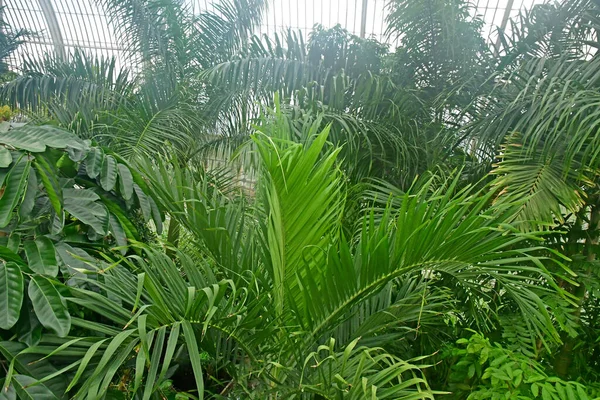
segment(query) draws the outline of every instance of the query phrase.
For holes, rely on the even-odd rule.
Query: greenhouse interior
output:
[[[0,0],[0,400],[90,399],[425,400],[588,400],[600,398],[600,137],[600,0]]]

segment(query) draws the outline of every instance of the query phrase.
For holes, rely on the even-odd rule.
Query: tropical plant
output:
[[[483,399],[533,399],[541,397],[545,399],[590,399],[586,388],[579,383],[568,381],[564,381],[559,378],[548,376],[542,365],[528,357],[503,348],[498,343],[494,347],[488,339],[476,333],[469,338],[462,338],[457,341],[457,346],[449,350],[449,357],[456,358],[450,377],[450,387],[454,389],[454,398]]]
[[[78,326],[78,318],[72,316],[64,297],[68,287],[75,285],[76,277],[94,270],[92,266],[100,262],[93,257],[114,247],[125,255],[129,240],[152,240],[152,233],[143,225],[154,217],[157,229],[161,228],[161,216],[155,204],[138,184],[144,182],[134,178],[129,168],[123,160],[85,142],[68,132],[49,126],[34,127],[26,126],[3,133],[0,137],[2,159],[0,166],[2,185],[0,232],[2,261],[0,284],[2,288],[0,334],[3,340],[14,339],[2,347],[2,354],[10,363],[9,372],[3,385],[6,389],[13,382],[11,375],[15,372],[24,376],[25,380],[42,377],[21,364],[15,365],[14,350],[37,345],[45,333],[49,331],[59,337],[66,337],[73,326]]]
[[[76,52],[63,58],[26,59],[21,75],[2,85],[2,102],[24,114],[25,127],[0,124],[0,288],[0,355],[1,398],[107,398],[406,399],[593,398],[599,395],[597,254],[599,237],[598,148],[598,4],[581,0],[539,6],[511,21],[492,49],[481,37],[481,21],[467,2],[456,0],[389,0],[388,35],[398,38],[398,49],[352,35],[340,28],[315,27],[307,40],[291,30],[270,38],[252,36],[266,7],[263,1],[227,0],[195,16],[181,2],[171,0],[97,0],[112,22],[132,68],[117,68],[116,61]]]

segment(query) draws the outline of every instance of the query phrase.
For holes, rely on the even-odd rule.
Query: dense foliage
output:
[[[266,6],[262,0],[223,0],[214,11],[193,15],[176,0],[97,0],[116,27],[131,68],[79,51],[62,58],[50,54],[41,59],[24,59],[19,71],[8,71],[8,58],[29,33],[13,32],[2,24],[0,59],[2,113],[0,117],[0,399],[504,399],[591,399],[600,397],[600,286],[597,257],[600,235],[599,37],[600,6],[593,0],[572,0],[538,6],[513,21],[492,46],[481,37],[482,24],[466,1],[456,0],[389,0],[388,34],[401,43],[396,50],[374,40],[356,37],[341,28],[316,27],[307,39],[291,30],[273,38],[252,36]]]

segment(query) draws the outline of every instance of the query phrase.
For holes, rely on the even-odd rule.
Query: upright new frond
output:
[[[329,132],[329,128],[317,134],[318,124],[315,124],[306,144],[298,144],[285,139],[285,132],[281,132],[282,138],[272,138],[256,134],[254,140],[261,158],[263,174],[261,188],[267,221],[264,229],[265,243],[265,257],[272,275],[276,310],[281,315],[286,307],[297,305],[302,288],[302,282],[307,275],[317,276],[328,244],[338,233],[343,203],[343,187],[341,175],[335,168],[336,157],[340,149],[328,151],[321,157]]]

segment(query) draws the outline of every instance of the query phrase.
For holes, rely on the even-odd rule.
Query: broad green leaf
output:
[[[119,189],[121,194],[125,200],[130,200],[132,197],[134,189],[133,186],[133,178],[129,168],[125,165],[118,163],[119,183]]]
[[[33,400],[59,400],[45,385],[40,383],[34,378],[24,375],[14,375],[12,381],[18,395],[19,399],[24,400],[30,399]]]
[[[19,218],[22,220],[27,220],[31,213],[35,205],[35,202],[38,196],[39,192],[39,186],[36,172],[35,168],[32,168],[29,173],[29,176],[25,193],[23,200],[18,210],[19,214]]]
[[[21,235],[18,233],[12,233],[8,239],[7,244],[7,248],[13,252],[18,253],[20,249],[21,241]]]
[[[101,186],[105,191],[109,191],[113,190],[117,181],[117,175],[118,177],[117,168],[117,163],[113,156],[107,155],[105,158],[100,178],[100,182]]]
[[[118,246],[121,247],[120,251],[122,255],[125,255],[127,251],[124,247],[128,245],[127,237],[124,230],[119,221],[113,214],[110,214],[109,217],[110,230]]]
[[[44,236],[40,236],[34,241],[25,241],[23,245],[29,264],[29,268],[38,274],[47,275],[52,277],[56,277],[58,273],[58,264],[56,258],[55,249],[51,240]]]
[[[51,281],[44,277],[40,276],[32,276],[29,284],[28,293],[33,305],[34,310],[36,315],[43,326],[56,332],[59,337],[65,337],[69,332],[71,324],[71,318],[62,297]]]
[[[68,146],[75,148],[83,147],[84,143],[74,134],[56,127],[47,125],[43,126],[32,126],[26,125],[24,127],[13,129],[6,133],[0,135],[0,143],[11,145],[16,148],[32,152],[44,152],[47,146],[54,148],[64,149]]]
[[[65,197],[64,206],[65,210],[74,217],[93,228],[96,233],[103,236],[107,234],[108,228],[108,212],[105,206],[99,202],[91,201],[91,198],[84,198],[84,193],[90,193],[97,197],[92,191],[77,190],[73,192],[80,192],[78,197]]]
[[[41,179],[49,199],[57,215],[62,214],[62,208],[63,198],[62,189],[58,182],[57,178],[58,174],[56,170],[48,163],[44,157],[39,156],[36,157],[34,165]]]
[[[34,346],[38,344],[41,338],[43,328],[36,316],[29,298],[24,296],[24,300],[19,319],[16,325],[17,338],[19,342],[27,344],[29,346]]]
[[[7,227],[13,216],[13,211],[17,204],[25,188],[29,174],[31,162],[29,161],[27,156],[24,155],[16,162],[6,177],[6,185],[0,201],[0,228]]]
[[[97,148],[92,148],[88,154],[85,160],[86,170],[87,174],[90,178],[95,179],[101,172],[103,168],[104,159],[104,155],[102,151]]]
[[[0,134],[4,134],[9,131],[11,126],[10,122],[6,121],[2,121],[1,123],[0,121]]]
[[[101,196],[102,201],[108,209],[110,213],[118,219],[128,238],[138,238],[139,236],[136,228],[133,224],[128,218],[128,217],[124,212],[119,203],[114,202],[110,199],[104,196]]]
[[[17,400],[17,396],[16,391],[14,387],[14,385],[10,384],[10,385],[6,390],[2,390],[0,389],[0,400]],[[0,388],[5,387],[4,386],[4,379],[0,380]]]
[[[83,202],[94,202],[100,199],[100,198],[94,191],[86,189],[82,189],[66,188],[63,192],[64,198],[74,202],[75,200]]]
[[[63,154],[56,163],[57,170],[62,174],[60,175],[66,176],[70,178],[75,178],[78,172],[79,164],[70,159],[67,154]]]
[[[87,260],[94,264],[95,260],[83,250],[79,248],[72,247],[68,244],[63,242],[59,242],[55,246],[58,256],[64,265],[69,269],[69,273],[72,273],[77,270],[91,270],[92,268],[82,260]]]
[[[19,317],[23,301],[24,283],[23,277],[20,269],[17,264],[10,262],[0,262],[0,329],[8,330],[16,323]]]
[[[140,187],[136,184],[134,184],[134,190],[138,199],[138,201],[140,208],[141,208],[144,219],[146,221],[150,220],[151,216],[151,206],[147,196],[146,195]]]
[[[10,151],[5,147],[0,147],[0,168],[5,168],[9,167],[13,160],[12,161],[12,156]]]
[[[10,249],[6,247],[2,246],[0,246],[0,259],[7,261],[11,261],[16,263],[21,266],[26,266],[26,264],[19,255],[14,252]]]
[[[64,210],[59,214],[52,213],[52,218],[51,233],[57,235],[61,233],[64,227],[65,223],[65,214]]]

